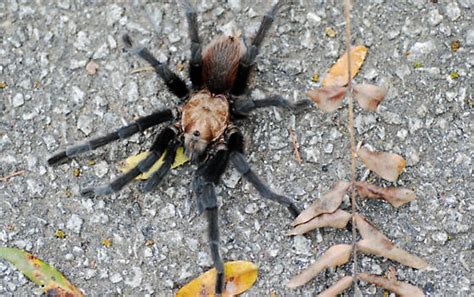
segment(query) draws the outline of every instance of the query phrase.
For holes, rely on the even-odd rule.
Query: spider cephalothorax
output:
[[[295,217],[299,212],[291,199],[273,192],[252,171],[244,155],[244,137],[233,121],[246,116],[253,110],[264,107],[277,106],[295,110],[309,105],[311,101],[305,100],[292,104],[278,95],[273,95],[261,100],[254,100],[242,97],[246,90],[248,78],[263,40],[272,23],[279,5],[275,4],[265,16],[251,44],[247,48],[238,36],[222,36],[215,38],[203,51],[198,32],[196,12],[188,0],[181,0],[185,8],[191,42],[191,56],[189,66],[189,73],[192,86],[190,91],[185,82],[165,65],[159,62],[146,48],[134,47],[131,39],[127,34],[123,38],[124,44],[149,63],[163,80],[169,91],[181,99],[183,103],[175,108],[157,111],[115,131],[82,144],[73,145],[51,157],[47,162],[51,165],[60,163],[75,155],[101,147],[113,141],[126,138],[136,133],[171,120],[172,124],[161,129],[149,150],[150,154],[134,168],[105,185],[84,189],[82,195],[107,195],[118,191],[140,174],[149,170],[156,161],[165,153],[164,164],[151,177],[144,186],[144,191],[150,191],[166,176],[172,164],[179,146],[184,146],[186,154],[197,167],[192,185],[197,201],[198,212],[206,212],[208,218],[209,240],[212,258],[217,271],[216,294],[222,293],[224,276],[223,262],[219,254],[218,209],[215,187],[230,161],[236,168],[258,191],[262,196],[286,206]]]

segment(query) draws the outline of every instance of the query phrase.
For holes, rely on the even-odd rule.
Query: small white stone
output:
[[[25,101],[24,102],[24,98],[23,94],[19,93],[15,95],[12,100],[12,103],[14,107],[19,107],[23,105]]]
[[[304,236],[299,235],[294,237],[294,241],[293,244],[296,254],[309,255],[311,255],[311,244],[310,239],[305,238]]]
[[[241,1],[239,0],[228,0],[228,3],[231,9],[235,12],[240,12],[241,8]]]
[[[443,17],[439,12],[437,9],[434,9],[430,11],[428,15],[428,20],[431,25],[435,26],[439,24],[440,24],[443,19]]]
[[[83,105],[84,102],[85,92],[82,91],[79,87],[75,86],[73,86],[71,92],[71,98],[73,102],[79,105]]]
[[[169,219],[175,217],[176,211],[175,212],[175,207],[173,204],[169,203],[166,206],[161,209],[159,213],[160,217],[161,218],[165,219]]]
[[[436,45],[434,41],[432,40],[428,40],[424,42],[417,42],[412,46],[410,50],[410,54],[407,58],[411,61],[415,61],[424,57],[436,50]]]
[[[127,285],[133,288],[135,288],[139,287],[142,281],[143,275],[143,274],[140,268],[135,266],[131,268],[133,269],[134,274],[132,278],[126,278],[125,283]]]
[[[398,137],[402,140],[403,140],[407,137],[408,133],[409,132],[405,129],[400,129],[397,133],[397,137]]]
[[[66,224],[66,228],[67,228],[77,234],[79,234],[81,230],[83,222],[83,220],[82,218],[75,214],[73,214]]]
[[[458,5],[455,1],[451,1],[451,2],[447,4],[446,9],[446,13],[449,18],[453,21],[459,18],[461,14],[461,11]]]
[[[249,203],[245,208],[245,213],[249,214],[253,214],[257,213],[258,209],[258,207],[256,203]]]
[[[113,5],[109,5],[106,10],[107,17],[106,18],[107,24],[109,27],[113,25],[115,22],[119,21],[123,13],[124,9],[120,6],[116,4],[111,4]]]
[[[77,124],[77,128],[80,130],[87,136],[92,132],[93,124],[93,118],[89,116],[85,115],[80,115],[78,118]]]
[[[433,233],[431,237],[434,241],[442,245],[444,245],[448,239],[448,234],[446,232],[442,231],[437,231]]]
[[[109,170],[107,162],[103,161],[99,161],[94,167],[94,171],[96,175],[100,178],[104,177],[108,172]]]
[[[127,86],[127,98],[128,102],[136,102],[138,99],[139,98],[138,87],[137,83],[134,81],[130,81]]]
[[[333,144],[329,143],[327,143],[324,147],[324,152],[328,154],[331,154],[333,151],[333,146],[334,148]]]
[[[83,31],[79,31],[77,35],[76,42],[75,40],[74,46],[79,50],[83,51],[87,51],[90,41],[88,35],[84,32]]]
[[[116,283],[118,283],[122,281],[123,279],[124,278],[120,275],[122,274],[116,273],[114,274],[109,278],[111,282],[115,284]]]
[[[320,17],[314,13],[313,12],[309,12],[306,17],[309,23],[310,23],[317,26],[318,25],[321,23],[321,17]]]

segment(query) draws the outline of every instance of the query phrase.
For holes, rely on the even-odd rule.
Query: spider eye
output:
[[[199,137],[200,136],[200,132],[197,130],[196,129],[193,133],[194,136]]]

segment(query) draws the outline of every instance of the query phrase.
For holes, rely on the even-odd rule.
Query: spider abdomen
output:
[[[212,94],[222,94],[228,92],[233,86],[236,77],[240,59],[245,51],[245,47],[240,38],[232,36],[220,36],[211,42],[204,51],[203,56],[203,82]]]

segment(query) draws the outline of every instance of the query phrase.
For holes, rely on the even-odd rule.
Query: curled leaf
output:
[[[387,237],[360,215],[356,214],[355,219],[357,227],[363,239],[357,243],[358,249],[365,253],[371,254],[384,257],[398,262],[416,269],[422,269],[427,267],[428,265],[426,261],[416,256],[409,253],[393,244]]]
[[[345,181],[339,181],[333,189],[329,192],[324,195],[301,213],[292,223],[292,226],[294,226],[307,222],[313,218],[325,213],[332,213],[339,207],[342,202],[344,196],[350,185],[350,183]]]
[[[363,281],[382,287],[392,292],[401,297],[421,297],[425,296],[422,290],[410,284],[403,282],[398,281],[395,279],[389,279],[379,276],[366,273],[359,273],[358,278]]]
[[[43,289],[45,294],[48,296],[84,296],[81,291],[77,288],[64,277],[64,275],[53,267],[45,263],[31,254],[20,249],[0,247],[0,257],[8,261],[12,264],[22,273],[28,278]]]
[[[355,84],[353,87],[353,93],[355,98],[359,104],[364,110],[375,111],[387,93],[387,89],[385,88],[369,84]]]
[[[302,272],[291,279],[286,285],[290,288],[295,288],[301,286],[305,284],[313,278],[317,276],[321,271],[330,267],[335,267],[347,263],[350,257],[352,249],[352,246],[347,244],[339,244],[331,247],[325,252],[323,254],[317,261],[312,264]]]
[[[252,287],[256,280],[258,271],[256,265],[247,261],[232,261],[224,264],[224,273],[225,277],[224,282],[224,290],[221,296],[223,297],[228,296],[234,296],[242,293]],[[215,296],[216,269],[214,268],[194,279],[183,287],[176,293],[176,297],[195,296]]]
[[[416,199],[416,194],[411,190],[403,188],[398,188],[394,187],[386,188],[379,187],[365,182],[356,182],[356,188],[359,194],[362,198],[377,199],[384,199],[395,207],[397,208],[404,204]]]
[[[330,297],[337,296],[340,294],[352,285],[353,281],[353,277],[351,276],[346,276],[342,278],[336,283],[324,291],[319,294],[318,297]]]
[[[345,52],[330,69],[324,79],[322,83],[323,87],[334,86],[344,86],[348,84],[348,69],[347,52]],[[351,78],[355,77],[364,61],[368,50],[365,46],[360,45],[351,48],[350,52],[351,60]]]
[[[137,166],[139,162],[146,158],[150,152],[146,151],[133,156],[128,158],[119,166],[119,170],[124,173],[129,171],[136,166]],[[146,180],[150,178],[152,174],[160,168],[164,162],[164,158],[166,154],[166,151],[160,158],[150,169],[150,170],[136,177],[136,179],[141,180]],[[185,156],[183,147],[179,147],[177,150],[174,162],[170,168],[175,168],[180,166],[189,161],[189,159]]]
[[[362,162],[371,170],[383,178],[389,181],[395,182],[405,167],[406,163],[405,159],[398,154],[372,151],[370,151],[363,147],[362,147],[357,151],[357,155]]]
[[[332,112],[337,110],[341,105],[345,95],[346,87],[333,86],[329,87],[326,87],[312,90],[307,92],[307,96],[311,98],[323,112]]]
[[[302,224],[298,225],[292,230],[287,235],[301,235],[318,228],[325,227],[331,227],[340,229],[345,228],[348,222],[351,217],[351,214],[345,211],[338,209],[334,213],[322,214]]]

